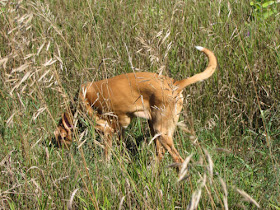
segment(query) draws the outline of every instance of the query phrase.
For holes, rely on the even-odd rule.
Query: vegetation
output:
[[[126,0],[110,1],[38,0],[14,1],[0,0],[0,8],[0,155],[0,208],[7,209],[155,209],[195,208],[204,209],[234,209],[245,208],[280,209],[279,184],[280,164],[280,57],[279,0],[267,5],[259,1],[229,1],[154,1]],[[57,148],[51,142],[54,130],[61,115],[83,82],[108,78],[123,73],[135,71],[161,72],[176,79],[184,78],[203,70],[208,63],[203,54],[195,50],[195,44],[214,50],[220,66],[215,75],[206,81],[188,87],[184,92],[186,99],[181,120],[187,124],[188,129],[177,129],[174,141],[182,157],[187,158],[185,169],[179,173],[171,167],[172,161],[168,154],[160,165],[155,164],[155,149],[145,120],[136,119],[126,131],[125,138],[119,144],[115,143],[110,164],[105,163],[100,145],[101,137],[95,133],[90,119],[85,119],[86,130],[75,133],[75,141],[69,150]],[[274,12],[264,17],[262,8]]]

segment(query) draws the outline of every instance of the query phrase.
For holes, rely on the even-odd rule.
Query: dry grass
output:
[[[1,34],[0,57],[0,186],[0,209],[23,209],[27,208],[54,209],[94,209],[176,209],[200,209],[279,208],[279,167],[280,111],[279,29],[279,14],[275,14],[268,19],[256,18],[248,2],[222,1],[211,2],[203,1],[166,1],[162,2],[122,1],[107,2],[103,1],[2,1],[0,3],[0,30]],[[212,49],[218,58],[219,68],[214,77],[202,83],[191,86],[185,92],[186,100],[181,125],[176,134],[175,143],[181,155],[186,158],[179,173],[167,166],[172,161],[167,157],[159,167],[153,161],[155,157],[153,145],[145,121],[135,120],[120,144],[114,144],[112,161],[109,166],[103,162],[101,138],[94,130],[93,122],[85,118],[82,122],[87,129],[83,132],[75,132],[75,141],[69,151],[53,147],[50,143],[54,129],[63,110],[67,109],[82,82],[103,79],[122,73],[134,71],[149,71],[171,76],[176,80],[195,74],[205,67],[204,57],[192,48],[198,44]]]

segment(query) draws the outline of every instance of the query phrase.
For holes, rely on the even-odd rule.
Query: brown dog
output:
[[[105,156],[107,160],[109,159],[113,133],[127,127],[130,123],[133,117],[140,117],[148,120],[150,129],[155,141],[158,159],[161,160],[166,149],[172,157],[175,163],[181,163],[183,160],[174,146],[172,137],[179,118],[180,112],[183,106],[183,97],[182,93],[183,89],[189,85],[208,78],[213,74],[217,66],[217,61],[215,55],[208,49],[201,47],[195,47],[199,50],[203,52],[208,56],[209,62],[208,66],[204,71],[186,79],[176,81],[171,78],[153,73],[145,72],[127,73],[105,80],[94,82],[90,82],[81,86],[79,97],[82,110],[86,111],[96,124],[95,128],[103,133],[105,137]],[[73,122],[71,113],[63,113],[61,122],[55,132],[56,139],[59,143],[70,144],[72,140]]]

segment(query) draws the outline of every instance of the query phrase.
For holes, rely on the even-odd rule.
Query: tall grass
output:
[[[194,208],[231,209],[247,208],[280,209],[279,189],[280,101],[279,12],[265,19],[253,14],[254,10],[247,1],[86,1],[64,1],[46,0],[8,1],[2,0],[0,11],[0,66],[1,70],[0,87],[0,208],[7,209],[39,208],[100,209],[157,209]],[[184,92],[186,99],[181,119],[188,125],[188,129],[178,129],[174,140],[181,155],[187,159],[183,168],[178,174],[170,165],[172,161],[168,155],[160,165],[155,164],[155,150],[145,120],[134,120],[122,141],[114,144],[112,161],[108,165],[104,162],[102,149],[99,143],[102,139],[95,131],[90,119],[83,120],[86,130],[75,134],[75,141],[69,151],[56,148],[50,144],[56,124],[83,82],[108,78],[123,73],[134,71],[145,71],[161,73],[177,79],[185,78],[203,70],[207,62],[205,56],[194,50],[194,45],[201,45],[213,50],[218,58],[219,68],[213,77],[206,81],[188,87]],[[279,11],[279,5],[275,4],[275,10]]]

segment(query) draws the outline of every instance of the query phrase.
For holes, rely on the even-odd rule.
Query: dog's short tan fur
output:
[[[182,91],[187,86],[210,77],[214,72],[217,66],[217,61],[215,55],[209,50],[198,46],[197,49],[203,52],[208,56],[209,62],[208,66],[204,71],[186,79],[178,81],[168,77],[159,75],[154,73],[146,72],[129,73],[120,75],[109,79],[95,82],[90,82],[81,86],[79,98],[83,108],[96,123],[96,129],[102,132],[105,137],[105,153],[106,159],[108,159],[112,143],[112,136],[114,132],[126,127],[130,124],[132,117],[140,117],[148,120],[152,135],[157,135],[155,141],[158,159],[161,160],[166,150],[168,151],[175,163],[181,163],[183,160],[174,146],[172,137],[183,105],[183,98]],[[72,139],[73,122],[70,116],[71,114],[66,112],[62,116],[62,122],[55,131],[55,136],[58,142],[70,144]]]

